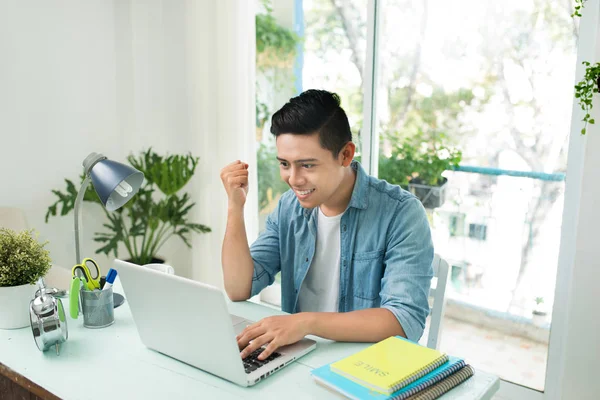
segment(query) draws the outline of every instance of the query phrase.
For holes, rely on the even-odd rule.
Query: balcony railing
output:
[[[536,298],[543,298],[543,304],[549,312],[553,301],[560,235],[565,175],[468,166],[461,166],[452,171],[446,171],[444,175],[449,179],[446,190],[446,202],[440,207],[429,211],[436,251],[449,261],[452,267],[448,293],[449,298],[512,316],[531,318]]]

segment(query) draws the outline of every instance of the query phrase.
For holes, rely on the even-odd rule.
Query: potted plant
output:
[[[541,326],[545,324],[546,322],[547,313],[544,308],[543,304],[544,302],[544,298],[542,297],[536,297],[534,298],[535,304],[535,306],[532,312],[532,322],[536,325]]]
[[[36,281],[47,273],[51,266],[51,261],[48,250],[44,249],[47,242],[39,243],[32,230],[25,230],[19,233],[6,228],[0,228],[0,329],[14,329],[29,326],[29,304],[37,288]]]
[[[145,178],[142,186],[134,198],[118,210],[109,213],[104,207],[100,206],[105,213],[108,221],[104,226],[108,231],[95,233],[94,240],[101,244],[96,253],[112,254],[117,258],[119,243],[123,243],[128,253],[128,260],[140,265],[165,261],[156,257],[162,246],[173,236],[178,236],[191,249],[189,236],[192,232],[205,233],[212,231],[208,226],[188,221],[189,213],[195,204],[190,198],[189,193],[179,193],[193,176],[199,159],[190,155],[174,155],[162,156],[156,153],[151,148],[137,156],[131,155],[126,158],[133,167],[144,173]],[[67,186],[65,192],[52,190],[59,199],[49,207],[46,216],[46,221],[59,213],[58,207],[60,206],[60,215],[67,215],[73,208],[77,193],[75,185],[69,180],[65,179]],[[100,203],[91,184],[85,194],[84,201]]]
[[[442,205],[445,200],[445,190],[448,179],[441,175],[446,170],[451,170],[459,165],[462,158],[462,152],[443,143],[446,135],[440,134],[430,141],[421,141],[418,135],[401,141],[396,136],[389,138],[392,150],[390,157],[380,156],[379,161],[379,177],[393,184],[397,184],[410,191],[421,200],[425,208],[433,209]]]

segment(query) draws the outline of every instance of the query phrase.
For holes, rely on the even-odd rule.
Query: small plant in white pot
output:
[[[536,325],[540,326],[545,324],[546,323],[547,313],[544,306],[543,305],[544,301],[544,297],[535,297],[534,301],[535,301],[536,304],[532,312],[532,322]]]
[[[39,278],[43,277],[51,267],[51,260],[49,256],[49,251],[43,248],[47,243],[39,243],[33,230],[25,230],[18,233],[9,229],[0,228],[0,329],[14,329],[29,326],[29,304],[34,295],[37,288],[35,284]]]

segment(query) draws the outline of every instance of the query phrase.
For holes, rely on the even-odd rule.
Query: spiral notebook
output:
[[[390,394],[404,387],[432,371],[448,361],[448,356],[436,350],[421,346],[398,336],[393,336],[374,344],[350,356],[331,364],[331,370],[353,381],[370,389],[386,394]]]
[[[432,400],[436,399],[452,389],[469,378],[474,375],[474,370],[470,365],[466,365],[458,371],[427,389],[412,396],[407,398],[407,400]]]
[[[456,357],[448,356],[450,360],[421,378],[391,394],[385,394],[371,390],[330,370],[330,365],[328,364],[311,371],[314,380],[319,384],[335,391],[351,399],[358,400],[403,400],[417,393],[418,393],[453,374],[465,366],[464,360]]]

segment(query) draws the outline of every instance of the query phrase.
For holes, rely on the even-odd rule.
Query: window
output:
[[[387,179],[389,173],[403,175],[392,156],[398,143],[414,137],[421,144],[448,146],[463,151],[459,169],[443,173],[448,182],[439,202],[431,203],[428,210],[436,251],[452,264],[447,317],[441,347],[449,353],[466,357],[474,365],[527,388],[543,391],[558,256],[576,49],[577,27],[571,16],[571,3],[558,0],[507,1],[499,3],[488,0],[462,0],[455,2],[435,0],[279,0],[270,12],[301,37],[293,64],[276,71],[288,85],[284,90],[276,84],[264,85],[265,77],[258,76],[259,94],[273,100],[264,116],[278,108],[290,97],[308,88],[322,88],[338,92],[349,115],[359,157],[368,157],[363,166]],[[278,184],[277,169],[269,165],[274,148],[263,133],[259,141],[259,184],[261,188],[261,213],[268,213],[285,187]],[[484,327],[472,323],[483,310],[494,316]],[[542,323],[532,318],[540,306],[546,314]],[[530,360],[526,362],[515,368],[515,360]],[[398,183],[411,176],[396,176]]]
[[[390,174],[389,163],[403,163],[397,159],[390,161],[398,142],[415,137],[418,143],[459,148],[462,152],[462,165],[474,168],[443,173],[448,180],[444,205],[428,209],[436,251],[452,264],[449,300],[441,347],[449,353],[468,357],[473,365],[496,374],[505,380],[538,390],[544,390],[550,321],[559,249],[564,181],[555,178],[565,171],[576,51],[576,39],[571,4],[557,0],[511,1],[465,0],[451,2],[440,0],[382,0],[376,2],[378,30],[375,66],[377,91],[376,121],[373,144],[379,143],[379,173]],[[474,324],[483,308],[492,316],[484,318],[485,324]],[[533,316],[538,306],[543,306],[544,319],[540,322]]]

